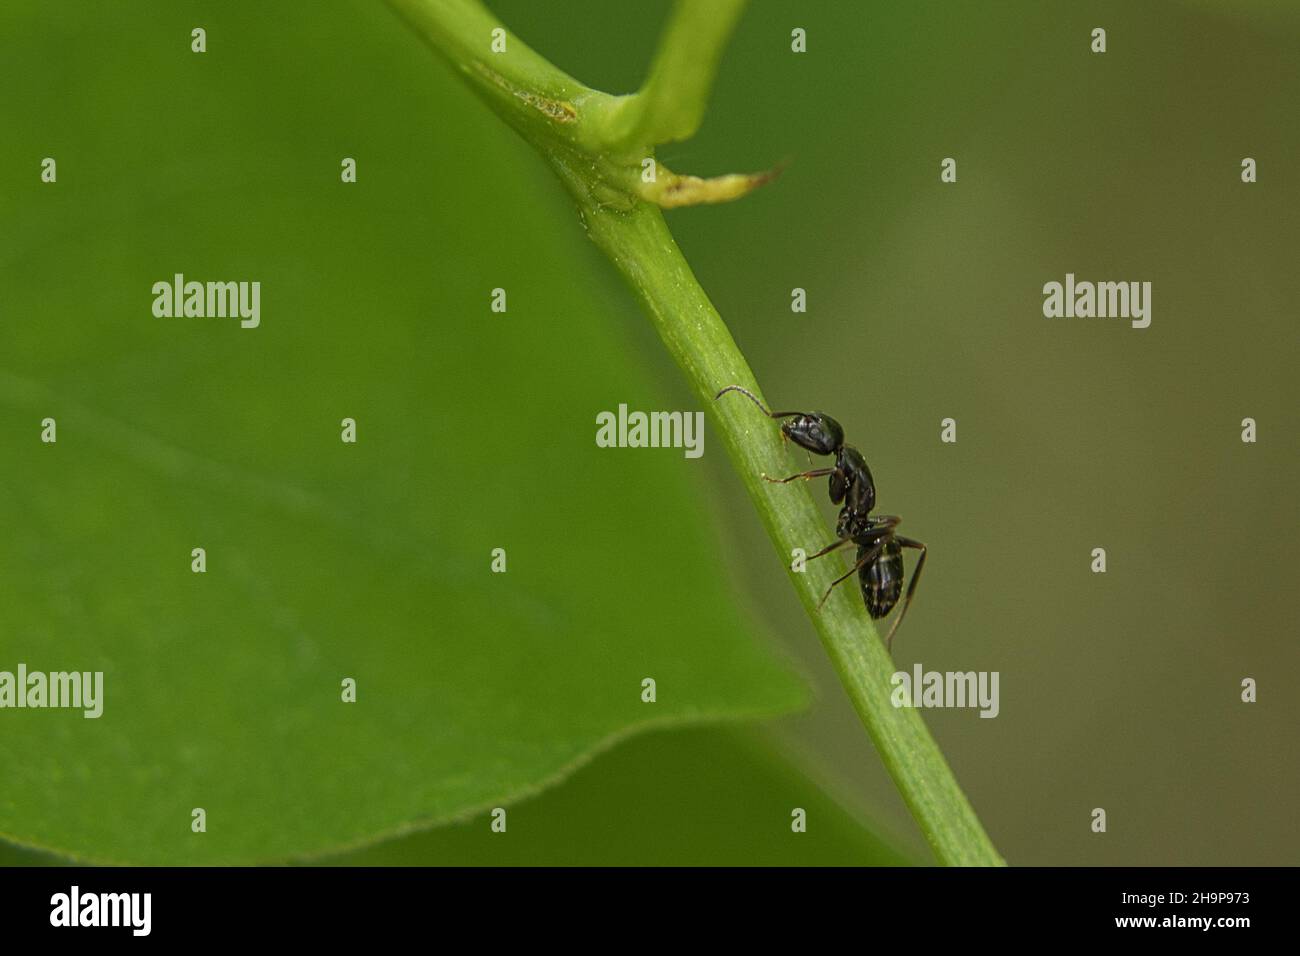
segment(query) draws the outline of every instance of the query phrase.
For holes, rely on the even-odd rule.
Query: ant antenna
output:
[[[739,392],[747,397],[762,410],[764,414],[773,419],[799,416],[807,413],[795,411],[787,411],[775,412],[770,410],[750,391],[739,385],[731,385],[724,388],[717,393],[715,400],[719,399],[723,394],[733,391]]]

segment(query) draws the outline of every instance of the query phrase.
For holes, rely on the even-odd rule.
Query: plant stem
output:
[[[748,0],[710,0],[706,3],[694,2],[678,3],[673,10],[646,80],[641,90],[633,96],[619,98],[604,124],[610,132],[610,146],[624,145],[659,144],[687,139],[696,132],[702,120],[710,90],[727,42]]]
[[[816,605],[842,562],[795,574],[789,567],[795,547],[810,553],[831,538],[806,484],[777,486],[762,481],[760,475],[783,475],[790,466],[777,430],[747,402],[713,399],[720,388],[737,383],[762,396],[751,369],[676,245],[660,211],[637,186],[635,155],[613,150],[611,144],[637,140],[637,130],[662,136],[695,129],[720,52],[742,5],[736,0],[717,3],[718,19],[706,29],[711,4],[698,0],[681,0],[668,29],[656,65],[641,94],[650,107],[624,105],[637,100],[592,92],[562,73],[538,78],[546,62],[513,37],[509,41],[527,66],[496,72],[486,35],[494,22],[475,0],[389,0],[404,11],[425,36],[547,158],[574,198],[589,235],[623,274],[701,403],[706,407],[844,687],[914,818],[941,864],[999,866],[1002,862],[916,708],[895,708],[891,701],[893,664],[853,588],[839,588],[819,611]],[[537,96],[561,93],[578,114],[571,118],[548,117],[517,91],[502,99],[498,83],[481,81],[485,68],[518,83],[538,79]],[[668,73],[700,64],[693,77],[676,83]],[[570,135],[572,127],[583,127],[581,137]]]
[[[603,148],[607,143],[595,141],[591,118],[614,111],[616,97],[590,89],[549,62],[515,37],[478,0],[388,0],[389,4],[405,18],[418,35],[453,66],[464,80],[490,107],[534,145],[546,142],[553,148],[558,142],[587,149]],[[504,44],[499,53],[494,50],[494,44]]]
[[[941,863],[963,865],[1000,864],[1000,859],[916,709],[894,707],[891,702],[893,664],[853,588],[839,588],[818,612],[817,605],[829,581],[841,573],[831,564],[819,574],[790,571],[792,548],[801,547],[808,553],[832,539],[806,485],[775,485],[762,481],[760,475],[786,475],[790,464],[777,429],[746,400],[713,400],[724,385],[741,384],[760,395],[753,373],[678,249],[659,210],[644,203],[627,214],[590,206],[583,210],[590,236],[625,276],[700,401],[709,409],[730,457],[761,516],[776,551],[817,630],[836,671],[893,779]]]

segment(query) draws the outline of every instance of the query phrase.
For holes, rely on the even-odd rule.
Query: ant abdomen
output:
[[[886,617],[897,603],[902,592],[904,573],[902,550],[897,541],[891,537],[886,540],[880,554],[871,562],[862,566],[859,573],[861,591],[865,605],[872,620]],[[872,545],[860,545],[858,549],[859,562],[876,546]]]

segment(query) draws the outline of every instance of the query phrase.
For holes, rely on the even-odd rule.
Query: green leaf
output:
[[[889,841],[865,828],[754,734],[708,728],[651,733],[622,745],[547,794],[507,810],[506,833],[492,833],[486,816],[340,856],[328,862],[346,865],[507,865],[599,866],[908,865],[917,862],[901,854]],[[792,832],[792,812],[797,808],[805,811],[806,831]],[[634,817],[626,813],[629,805],[638,808]]]
[[[631,308],[583,237],[569,202],[544,168],[377,5],[319,6],[307,20],[292,6],[121,3],[72,13],[26,1],[0,11],[0,80],[25,96],[5,101],[0,159],[5,229],[0,236],[0,444],[7,478],[0,487],[0,670],[104,671],[103,716],[48,709],[0,710],[0,835],[93,861],[153,863],[269,861],[318,854],[517,800],[559,779],[601,746],[643,727],[775,713],[800,705],[804,691],[735,610],[699,496],[698,463],[671,449],[611,451],[593,443],[598,410],[667,407],[624,327]],[[262,282],[260,327],[217,318],[155,318],[150,286],[173,277]],[[358,183],[340,183],[342,157],[358,159]],[[208,53],[190,53],[190,29],[205,26]],[[57,158],[58,182],[39,182],[43,156]],[[506,548],[508,572],[490,573],[491,549]],[[491,289],[506,289],[508,312],[489,311]],[[57,419],[57,443],[40,442],[43,418]],[[358,681],[356,704],[339,700],[344,677]],[[357,420],[357,443],[340,441],[342,418]],[[642,678],[657,680],[657,703],[641,702]],[[206,810],[207,833],[191,833],[191,809]],[[207,573],[190,571],[194,547],[206,548]]]
[[[492,831],[488,814],[310,862],[352,866],[659,865],[914,865],[917,860],[900,852],[890,840],[862,825],[773,749],[760,732],[689,728],[645,734],[626,742],[537,797],[507,806],[505,834]],[[64,861],[54,856],[0,843],[0,865],[54,865]],[[791,826],[795,807],[805,810],[806,831],[795,834]]]

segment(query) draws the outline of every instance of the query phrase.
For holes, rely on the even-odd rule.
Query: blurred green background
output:
[[[507,850],[476,821],[377,845],[344,862],[926,862],[924,846],[835,680],[716,441],[693,463],[674,454],[594,453],[589,439],[598,409],[691,407],[686,387],[539,159],[473,100],[382,3],[68,6],[11,5],[0,17],[5,102],[0,195],[6,544],[1,668],[66,639],[78,643],[66,666],[113,665],[106,634],[159,654],[173,640],[188,651],[156,674],[223,703],[232,692],[202,682],[229,665],[228,632],[259,622],[295,650],[273,660],[267,693],[325,680],[367,653],[386,659],[373,678],[409,694],[493,681],[507,658],[521,713],[501,719],[539,775],[643,718],[598,697],[610,681],[661,668],[681,686],[674,721],[709,721],[790,710],[800,699],[777,662],[785,657],[814,688],[812,707],[748,733],[674,729],[627,741],[513,812]],[[1295,108],[1300,17],[1284,3],[804,4],[759,0],[740,22],[699,136],[658,153],[672,169],[706,175],[790,162],[781,179],[740,203],[670,213],[677,240],[776,404],[829,410],[869,459],[885,510],[931,547],[925,582],[894,648],[899,668],[1000,671],[1001,715],[932,710],[926,719],[1000,852],[1018,864],[1283,864],[1297,860],[1294,645],[1296,332],[1289,313],[1299,299]],[[311,844],[313,820],[330,819],[335,846],[378,804],[404,821],[479,803],[428,775],[441,766],[436,693],[359,731],[328,728],[358,748],[395,740],[361,771],[375,786],[352,790],[317,722],[338,708],[303,706],[249,732],[257,787],[233,780],[242,742],[190,754],[183,730],[166,737],[174,765],[137,739],[87,745],[61,715],[0,713],[0,834],[26,834],[42,780],[70,799],[42,828],[130,851],[132,827],[73,825],[113,767],[137,767],[136,795],[166,792],[177,765],[251,813],[260,800],[303,821],[283,847]],[[150,423],[158,439],[275,481],[281,513],[228,502],[206,523],[184,527],[214,482],[173,503],[171,488],[134,487],[137,462],[58,490],[58,509],[32,491],[70,480],[33,448],[33,380],[75,396],[84,418]],[[497,0],[492,9],[530,45],[590,85],[619,92],[638,86],[668,4]],[[176,602],[139,572],[175,526],[187,533],[263,535],[291,589],[245,609]],[[263,278],[263,329],[148,327],[146,288],[175,260],[196,278]],[[1065,276],[1153,282],[1153,325],[1042,318],[1042,285]],[[511,564],[523,597],[482,597],[456,554],[427,558],[428,546],[482,550],[525,524],[542,569]],[[335,403],[361,409],[363,442],[419,443],[415,450],[338,465]],[[418,621],[494,644],[479,656],[420,656]],[[66,563],[97,532],[123,580],[100,590]],[[565,747],[529,727],[530,675],[544,665]],[[483,315],[491,286],[511,288],[508,326]],[[57,198],[35,180],[42,155],[62,156]],[[806,841],[788,833],[789,806],[815,807]],[[523,793],[527,774],[487,763],[476,770]],[[356,191],[336,183],[342,155],[359,157]],[[349,559],[357,526],[383,560]],[[192,25],[209,27],[206,61],[187,51]],[[122,533],[153,520],[160,526],[122,553]],[[36,767],[24,734],[54,733]],[[1107,548],[1108,574],[1089,573],[1091,548]],[[1259,681],[1259,703],[1239,702],[1241,678]],[[1259,161],[1259,183],[1239,182],[1243,156]],[[957,158],[958,183],[940,184],[939,161]],[[166,721],[165,689],[139,722]],[[1089,52],[1092,27],[1108,29],[1108,53]],[[791,288],[808,290],[808,314],[790,313]],[[1090,833],[1091,808],[1107,808],[1109,832]],[[958,420],[958,444],[938,441],[942,418]],[[253,631],[235,646],[255,653],[273,639]],[[1239,441],[1244,416],[1259,422],[1258,444]],[[794,26],[808,31],[808,53],[789,52]],[[235,727],[269,716],[230,705]],[[242,570],[246,589],[264,573],[252,556]],[[320,412],[319,446],[298,425]],[[338,528],[320,533],[315,494]],[[158,855],[186,845],[154,833]],[[10,863],[48,857],[4,850]]]

